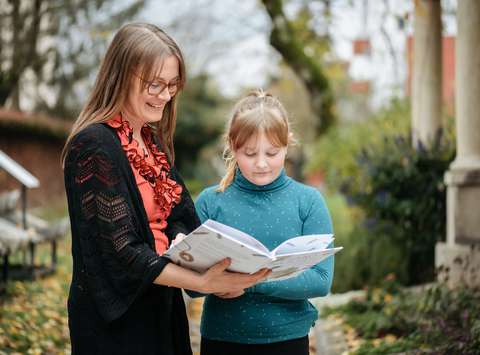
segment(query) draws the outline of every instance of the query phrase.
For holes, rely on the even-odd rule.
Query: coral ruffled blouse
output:
[[[162,255],[168,247],[169,242],[167,237],[164,232],[167,226],[167,219],[171,212],[172,207],[180,202],[182,190],[182,187],[175,181],[169,178],[170,165],[164,152],[159,151],[153,140],[152,132],[150,127],[144,126],[141,133],[146,146],[149,151],[148,155],[139,147],[139,143],[133,138],[133,131],[127,120],[123,120],[121,115],[118,115],[106,123],[115,128],[120,139],[123,148],[130,163],[138,187],[141,194],[148,219],[149,225],[153,233],[155,241],[155,247],[157,254]]]

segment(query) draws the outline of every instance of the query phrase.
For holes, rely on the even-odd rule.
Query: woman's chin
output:
[[[154,111],[149,111],[145,112],[144,117],[144,121],[145,119],[146,123],[152,123],[156,122],[161,121],[161,120],[163,116],[163,108],[162,110]]]

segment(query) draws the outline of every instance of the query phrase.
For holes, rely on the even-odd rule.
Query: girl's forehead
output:
[[[278,148],[278,146],[272,142],[263,131],[261,131],[257,132],[253,135],[245,142],[244,147],[247,149],[261,149]]]

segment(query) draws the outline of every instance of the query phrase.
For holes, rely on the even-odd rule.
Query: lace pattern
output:
[[[84,130],[74,140],[67,158],[65,169],[66,188],[69,201],[69,210],[72,223],[72,246],[74,258],[74,274],[76,264],[89,275],[84,279],[76,278],[90,292],[101,314],[107,319],[114,319],[124,313],[137,294],[151,285],[168,261],[155,253],[153,249],[153,238],[145,222],[138,196],[132,195],[131,177],[124,173],[125,169],[120,169],[121,155],[116,157],[114,148],[117,143],[113,134],[104,128],[97,132],[92,127]],[[142,229],[135,227],[144,225]],[[124,153],[119,149],[120,154]]]

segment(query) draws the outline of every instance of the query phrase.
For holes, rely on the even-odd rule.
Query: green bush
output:
[[[399,281],[405,284],[422,282],[433,277],[433,256],[435,243],[445,235],[445,187],[443,183],[443,175],[454,155],[454,139],[453,120],[446,117],[442,125],[446,128],[430,150],[422,146],[415,149],[411,146],[410,129],[410,108],[407,101],[393,100],[388,107],[381,110],[367,121],[340,125],[332,129],[318,140],[312,150],[306,168],[306,173],[320,170],[324,173],[327,190],[327,200],[334,221],[336,244],[344,246],[344,250],[336,256],[334,292],[341,292],[379,283],[389,273],[395,273]],[[340,192],[344,197],[344,203],[330,202],[329,196],[337,196]]]
[[[410,107],[408,101],[398,100],[393,100],[388,107],[381,110],[374,116],[366,121],[347,123],[342,124],[332,128],[324,135],[320,137],[311,150],[308,161],[305,167],[305,173],[320,171],[324,172],[326,184],[330,190],[340,190],[344,179],[358,174],[358,165],[355,158],[359,151],[367,145],[378,145],[382,140],[382,136],[390,136],[396,134],[409,132],[410,128]]]
[[[415,284],[433,280],[434,274],[434,250],[436,242],[443,239],[446,226],[446,191],[443,176],[454,156],[453,144],[439,133],[430,148],[420,145],[416,148],[412,147],[410,136],[385,137],[382,145],[364,148],[358,156],[359,173],[354,182],[347,181],[344,186],[344,193],[350,197],[353,203],[361,208],[365,214],[364,226],[378,241],[388,239],[404,261],[407,284]]]

